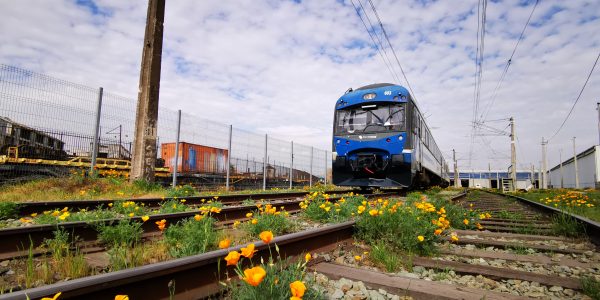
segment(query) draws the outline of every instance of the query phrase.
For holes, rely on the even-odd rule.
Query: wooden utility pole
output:
[[[130,180],[144,179],[150,182],[154,182],[154,169],[157,156],[157,127],[159,96],[163,36],[163,27],[165,8],[165,0],[149,0],[148,4],[147,19],[143,48],[139,86],[133,155],[130,176]]]

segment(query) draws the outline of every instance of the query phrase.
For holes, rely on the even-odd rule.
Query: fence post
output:
[[[103,88],[101,87],[100,86],[98,94],[98,98],[96,114],[96,120],[94,132],[94,138],[93,142],[91,162],[90,169],[90,174],[94,174],[94,168],[96,164],[97,154],[98,154],[100,125],[101,115],[102,102],[103,94]]]
[[[293,185],[293,164],[294,150],[293,141],[291,141],[291,149],[290,162],[289,179],[289,189],[292,189]]]
[[[265,143],[263,163],[263,190],[266,190],[267,170],[267,152],[268,136],[269,135],[265,134]]]
[[[325,150],[325,170],[324,181],[324,185],[328,184],[327,183],[327,179],[328,163],[328,152],[329,151]]]
[[[309,186],[312,187],[312,183],[313,165],[313,154],[314,150],[312,146],[311,145],[310,161],[309,178]]]
[[[229,187],[230,177],[230,162],[232,146],[232,125],[230,125],[229,128],[229,132],[228,151],[227,155],[226,172],[226,191],[229,191],[230,185]]]
[[[178,110],[177,127],[176,139],[175,148],[175,156],[173,172],[172,187],[176,188],[177,183],[178,163],[179,150],[180,136],[181,113],[181,110]]]

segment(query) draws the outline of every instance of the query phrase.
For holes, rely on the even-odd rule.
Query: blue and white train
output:
[[[333,167],[332,172],[333,184],[341,186],[351,186],[364,188],[373,187],[391,187],[418,188],[433,185],[447,186],[450,180],[447,165],[422,115],[408,91],[402,86],[386,83],[368,85],[354,90],[350,89],[336,101],[333,133]]]

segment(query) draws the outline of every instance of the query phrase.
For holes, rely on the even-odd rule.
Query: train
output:
[[[372,188],[423,188],[435,185],[446,187],[450,182],[448,166],[431,133],[420,110],[407,89],[399,85],[388,83],[378,83],[361,87],[355,90],[351,88],[335,102],[335,106],[332,147],[332,181],[334,185],[358,187],[363,189]]]
[[[15,122],[8,118],[0,116],[0,155],[8,155],[9,148],[17,147],[18,151],[18,156],[24,158],[41,158],[55,160],[61,160],[69,158],[64,148],[65,144],[62,140],[51,135],[19,123]]]

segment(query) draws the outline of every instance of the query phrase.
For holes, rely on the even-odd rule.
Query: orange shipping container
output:
[[[223,149],[200,145],[183,142],[180,142],[178,160],[178,173],[225,173],[228,153],[227,149]],[[161,146],[161,153],[162,157],[165,161],[165,167],[169,168],[170,172],[173,172],[175,160],[175,143],[163,143]]]

